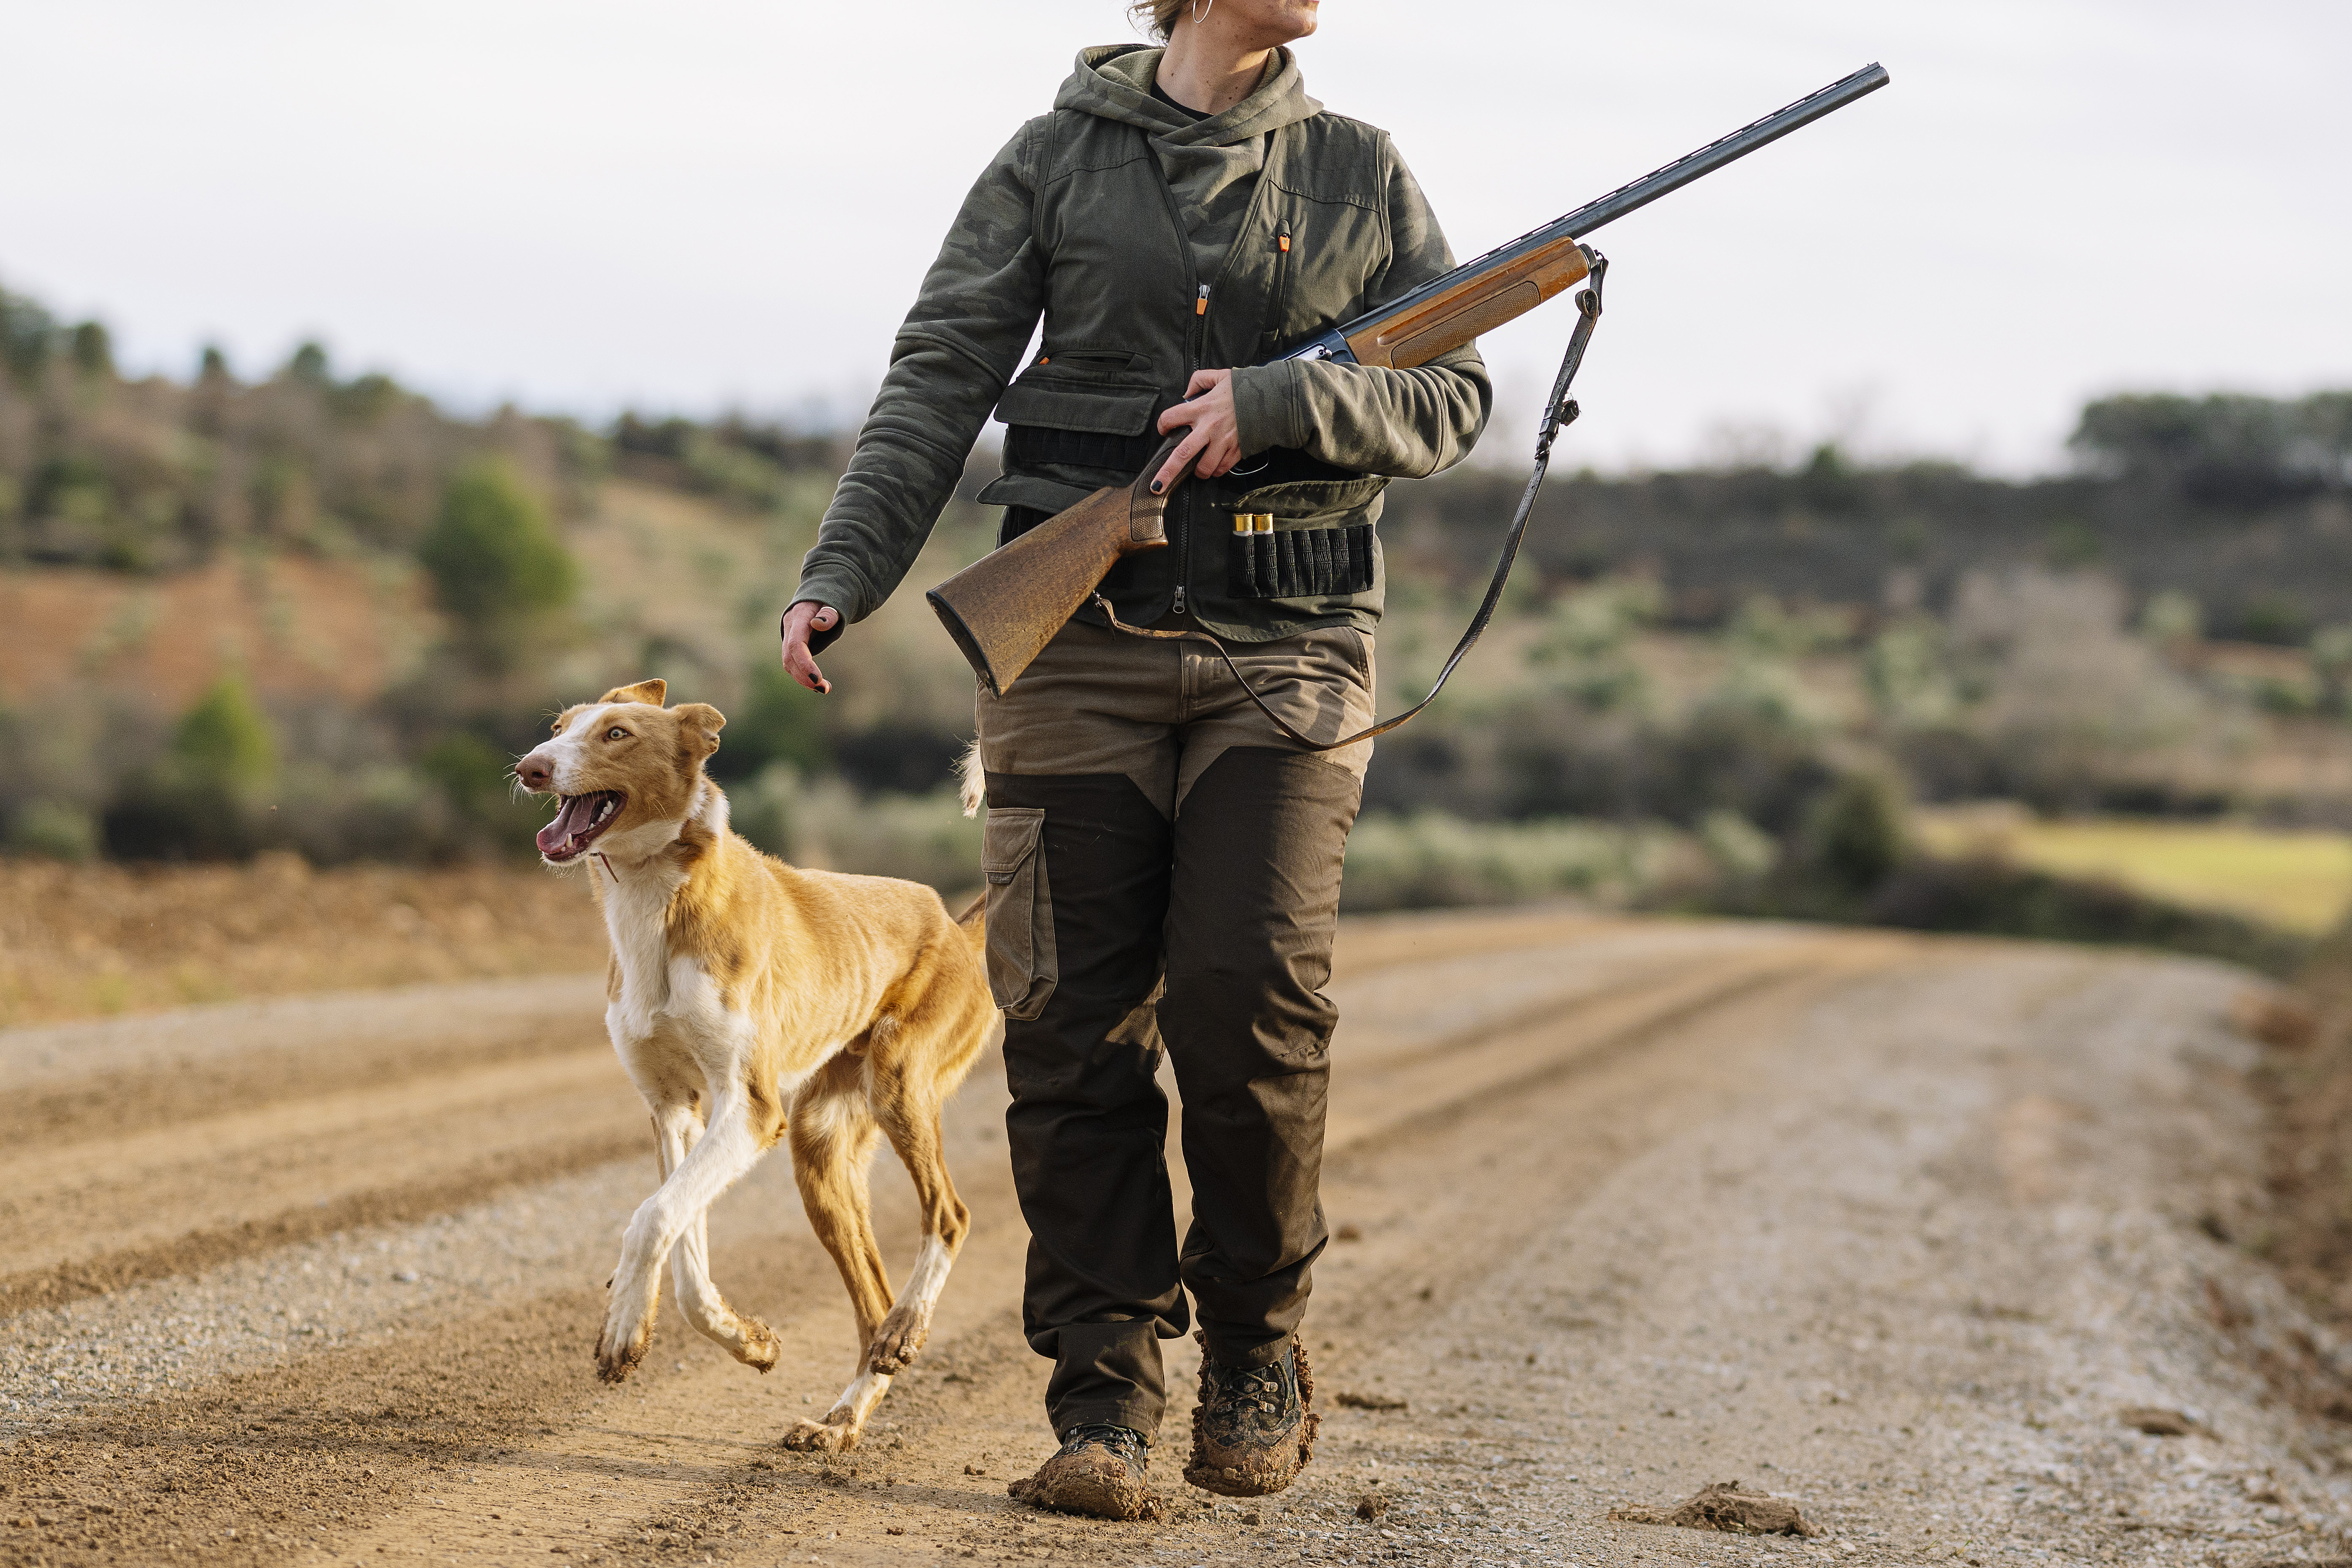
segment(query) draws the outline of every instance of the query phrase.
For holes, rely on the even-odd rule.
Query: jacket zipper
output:
[[[1206,316],[1211,292],[1210,284],[1201,280],[1193,266],[1192,244],[1163,166],[1155,153],[1148,158],[1155,174],[1159,177],[1171,222],[1173,235],[1187,279],[1196,286],[1192,331],[1187,337],[1187,355],[1183,374],[1187,386],[1205,353]],[[1185,487],[1177,500],[1181,503],[1177,523],[1181,537],[1179,549],[1179,578],[1172,598],[1172,611],[1180,615],[1187,612],[1193,530],[1193,487]],[[1245,233],[1266,198],[1267,186],[1262,173],[1242,225]],[[1218,279],[1232,265],[1233,252],[1229,248]]]
[[[1173,595],[1172,611],[1180,615],[1187,612],[1192,541],[1194,532],[1191,492],[1188,489],[1184,515],[1185,524],[1179,559],[1179,581]],[[1188,384],[1193,370],[1205,354],[1206,316],[1210,302],[1211,286],[1205,282],[1197,283],[1194,325],[1186,374]]]
[[[1193,266],[1192,247],[1174,194],[1155,152],[1148,158],[1162,189],[1171,224],[1172,234],[1187,280],[1194,284],[1196,291],[1192,330],[1186,334],[1186,358],[1183,369],[1184,383],[1188,385],[1197,364],[1205,331],[1204,321],[1210,287],[1200,280]],[[1172,612],[1185,614],[1188,606],[1192,533],[1191,491],[1188,488],[1172,500],[1177,501],[1175,523],[1180,538],[1178,544],[1179,574],[1172,598]]]
[[[1279,348],[1287,314],[1287,297],[1292,273],[1289,257],[1292,248],[1293,237],[1288,219],[1285,217],[1277,222],[1276,240],[1275,278],[1272,291],[1273,306],[1269,329],[1264,336],[1269,350]]]

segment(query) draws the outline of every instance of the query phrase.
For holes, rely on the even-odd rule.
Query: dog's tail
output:
[[[979,742],[976,737],[958,758],[956,769],[961,784],[961,801],[964,816],[977,816],[985,802],[984,771],[981,761]],[[984,941],[986,891],[984,887],[955,921],[977,949]]]
[[[960,794],[963,815],[968,817],[976,816],[985,803],[985,786],[984,769],[981,760],[979,742],[976,737],[967,747],[957,761],[956,769],[961,784]]]

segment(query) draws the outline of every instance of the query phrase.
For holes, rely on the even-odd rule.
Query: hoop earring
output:
[[[1192,18],[1197,26],[1203,24],[1207,16],[1213,9],[1214,0],[1192,0]]]

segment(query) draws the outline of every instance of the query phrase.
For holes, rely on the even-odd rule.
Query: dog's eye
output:
[[[629,732],[625,729],[616,726],[608,731],[605,739],[609,741],[615,741],[628,737]]]

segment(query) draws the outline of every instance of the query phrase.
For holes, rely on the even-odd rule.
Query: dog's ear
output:
[[[666,681],[658,677],[643,680],[630,686],[614,689],[599,700],[604,703],[645,703],[658,707],[664,706],[667,689]]]
[[[682,704],[672,710],[677,719],[681,744],[689,749],[698,750],[698,755],[707,758],[719,747],[719,731],[727,721],[724,715],[709,704],[696,702]]]

